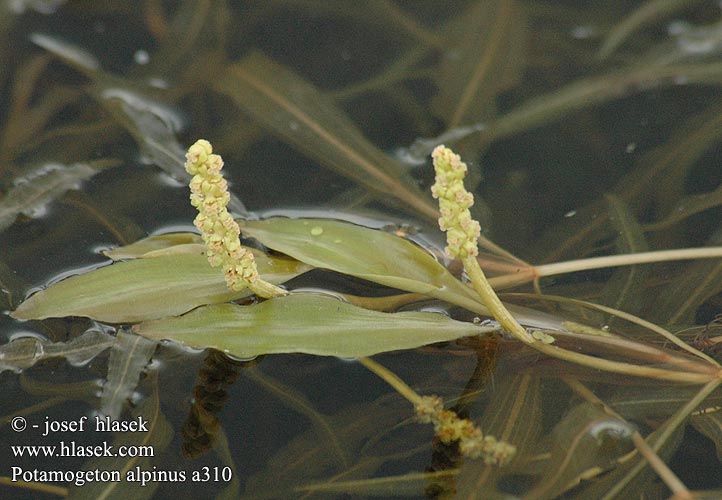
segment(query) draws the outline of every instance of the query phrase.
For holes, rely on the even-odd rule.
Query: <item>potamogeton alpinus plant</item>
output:
[[[584,269],[680,259],[721,258],[722,248],[689,249],[607,257],[540,266],[515,267],[514,272],[487,280],[478,262],[479,225],[468,212],[474,198],[463,186],[467,166],[449,149],[439,145],[433,153],[436,181],[431,192],[440,201],[440,228],[447,233],[447,255],[462,262],[472,287],[458,280],[424,250],[398,236],[336,220],[275,218],[241,222],[244,234],[283,255],[270,255],[241,245],[238,226],[226,209],[229,195],[221,173],[222,159],[213,153],[209,142],[200,140],[188,150],[186,168],[193,176],[190,202],[200,210],[195,222],[202,235],[162,235],[108,252],[110,258],[128,260],[64,280],[28,298],[11,316],[23,320],[82,315],[109,323],[135,323],[134,332],[153,339],[173,339],[195,347],[213,347],[243,358],[269,353],[296,352],[357,358],[413,403],[420,420],[433,423],[440,441],[458,445],[463,454],[483,457],[487,463],[505,464],[514,456],[513,446],[484,435],[474,423],[446,409],[436,396],[421,397],[396,376],[366,356],[491,332],[496,329],[424,312],[384,313],[361,307],[322,294],[288,291],[277,285],[314,267],[329,269],[403,291],[433,297],[476,313],[494,317],[506,334],[545,355],[605,372],[704,386],[679,415],[683,418],[722,382],[722,370],[718,363],[663,329],[609,308],[587,305],[620,316],[662,336],[677,349],[673,350],[569,324],[541,327],[501,302],[493,288],[517,284],[541,277]],[[268,300],[241,306],[231,302],[252,294]],[[654,455],[638,433],[633,439],[641,454]],[[659,473],[671,485],[676,484],[671,473],[655,461]]]

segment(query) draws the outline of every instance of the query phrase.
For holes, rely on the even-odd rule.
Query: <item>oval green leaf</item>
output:
[[[328,219],[292,219],[280,217],[241,222],[243,234],[256,238],[264,245],[315,267],[323,268],[354,276],[397,289],[427,295],[465,307],[470,310],[484,314],[487,310],[479,303],[474,291],[460,282],[443,266],[419,246],[389,233],[360,226],[347,222]]]
[[[211,267],[203,255],[179,254],[120,262],[63,280],[33,295],[21,304],[10,316],[19,319],[42,319],[51,317],[84,316],[108,323],[132,323],[181,314],[201,305],[227,302],[249,294],[247,290],[232,293],[226,286],[222,270]],[[296,261],[271,258],[260,252],[254,252],[259,271],[265,280],[275,283],[280,283],[310,269],[305,265]]]
[[[135,332],[150,338],[175,340],[196,348],[214,348],[241,358],[274,353],[302,353],[343,357],[367,356],[383,352],[413,348],[432,343],[452,340],[465,336],[489,332],[492,328],[454,320],[436,313],[416,312],[385,313],[363,309],[327,296],[304,293],[275,298],[255,305],[218,304],[199,308],[183,316],[142,323],[134,327]]]

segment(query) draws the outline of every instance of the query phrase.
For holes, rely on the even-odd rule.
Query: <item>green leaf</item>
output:
[[[434,112],[443,118],[448,129],[487,120],[496,116],[495,99],[497,95],[517,84],[523,71],[525,35],[529,33],[523,11],[515,0],[495,0],[475,3],[443,27],[441,37],[453,43],[448,55],[442,59],[439,69],[435,73],[438,92],[433,101]]]
[[[584,402],[571,409],[555,428],[552,434],[552,449],[541,480],[531,492],[527,493],[527,498],[555,498],[579,483],[582,479],[592,477],[615,466],[616,460],[634,448],[631,439],[634,427],[625,421],[606,414],[603,410],[588,402]]]
[[[33,295],[20,305],[10,316],[19,319],[42,319],[50,317],[85,316],[108,323],[131,323],[184,313],[200,305],[227,302],[249,294],[247,290],[232,293],[226,286],[222,271],[218,268],[212,268],[204,256],[179,254],[121,262],[63,280]],[[259,271],[268,282],[280,283],[308,270],[308,266],[285,259],[274,259],[256,251],[256,261]]]
[[[131,244],[104,251],[103,254],[113,260],[131,259],[145,257],[153,257],[158,256],[161,252],[174,253],[191,253],[202,254],[204,250],[200,234],[195,233],[183,232],[181,233],[173,233],[154,235],[138,240]],[[196,249],[200,251],[187,251]]]
[[[425,488],[434,480],[438,481],[447,480],[457,474],[456,470],[452,469],[435,472],[411,473],[395,476],[346,481],[331,480],[325,483],[309,484],[295,488],[299,492],[310,492],[353,495],[362,495],[367,498],[386,498],[409,497],[418,498]]]
[[[45,205],[57,198],[69,190],[78,188],[81,182],[88,179],[97,173],[100,168],[115,165],[115,161],[104,161],[92,163],[80,163],[68,166],[57,164],[47,164],[35,169],[27,175],[16,180],[14,185],[0,201],[0,232],[11,225],[19,214],[24,214],[29,217],[33,217],[43,213]]]
[[[141,419],[146,422],[147,432],[117,432],[112,434],[112,445],[114,450],[124,447],[128,448],[143,447],[154,450],[152,456],[125,457],[117,454],[105,455],[89,459],[81,466],[81,470],[91,470],[118,471],[121,481],[95,481],[80,485],[69,484],[67,500],[124,500],[128,499],[141,500],[152,498],[155,491],[161,483],[156,481],[142,482],[138,475],[138,471],[151,471],[161,467],[161,457],[173,438],[173,428],[161,410],[158,377],[157,372],[151,371],[148,378],[153,390],[130,414],[130,420]]]
[[[718,461],[722,462],[722,409],[718,406],[704,408],[691,417],[691,423],[695,429],[711,440],[715,447]]]
[[[617,269],[606,284],[599,299],[599,303],[634,314],[639,314],[643,303],[645,281],[650,272],[650,266],[624,266]],[[636,218],[629,204],[620,197],[608,193],[605,197],[609,207],[608,219],[618,235],[615,243],[618,253],[625,254],[644,252],[649,250],[643,231]],[[608,321],[615,321],[611,317]]]
[[[183,316],[142,323],[134,327],[136,333],[155,339],[171,339],[198,348],[215,348],[241,358],[245,358],[274,353],[303,353],[344,357],[368,356],[382,352],[414,348],[431,343],[448,341],[465,336],[489,332],[492,328],[456,321],[438,314],[418,312],[384,313],[362,309],[326,296],[304,293],[275,298],[256,305],[246,306],[223,304],[202,307]]]
[[[457,478],[457,489],[455,498],[459,500],[501,500],[510,498],[507,492],[497,486],[502,483],[505,475],[517,473],[521,475],[528,473],[528,461],[540,448],[540,438],[542,426],[542,410],[541,379],[538,374],[530,371],[524,371],[499,382],[491,394],[491,398],[479,423],[480,428],[484,434],[515,445],[517,449],[516,457],[512,463],[502,468],[489,466],[481,460],[466,461],[461,469]]]
[[[19,372],[32,366],[40,360],[55,357],[65,357],[70,364],[83,364],[92,359],[101,352],[114,344],[115,337],[96,329],[90,329],[81,335],[67,342],[59,342],[55,343],[35,337],[28,337],[18,338],[0,346],[0,372],[7,370]]]
[[[140,336],[131,334],[128,330],[121,328],[117,333],[114,344],[111,349],[106,383],[102,387],[100,413],[116,421],[121,414],[126,401],[137,386],[141,374],[148,364],[156,349],[157,343]]]
[[[292,219],[276,217],[260,221],[246,221],[242,223],[243,234],[257,238],[262,244],[313,266],[332,270],[405,291],[429,295],[467,308],[472,311],[484,313],[486,309],[479,303],[474,291],[460,282],[443,266],[419,246],[392,234],[367,228],[346,222],[327,219]]]

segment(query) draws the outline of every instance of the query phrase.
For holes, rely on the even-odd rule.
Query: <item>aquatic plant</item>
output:
[[[720,436],[719,335],[720,283],[718,156],[721,133],[719,35],[715,7],[701,3],[653,0],[619,20],[620,5],[605,0],[590,7],[503,0],[446,4],[373,1],[361,7],[304,1],[245,9],[224,1],[156,3],[136,12],[120,9],[141,41],[151,32],[150,59],[121,77],[100,47],[79,48],[52,34],[53,15],[34,20],[21,57],[0,68],[5,86],[0,147],[2,163],[0,300],[15,318],[49,318],[7,322],[12,330],[37,332],[0,346],[0,368],[23,373],[5,378],[23,410],[87,411],[142,416],[155,425],[145,438],[184,468],[193,465],[167,448],[172,432],[166,416],[194,395],[183,432],[183,452],[234,467],[238,458],[243,426],[266,425],[283,438],[260,454],[246,451],[233,474],[242,476],[247,458],[257,473],[217,488],[224,499],[258,495],[288,498],[324,495],[484,498],[578,498],[697,497],[684,483],[718,486],[705,467],[719,464]],[[193,233],[157,234],[193,217],[184,201],[192,176],[184,168],[184,141],[209,136],[229,162],[224,174],[232,183],[219,239]],[[317,33],[303,24],[303,41],[326,35],[327,19],[351,24],[370,40],[389,42],[380,56],[369,46],[352,48],[337,68],[338,48],[316,43],[310,59],[285,60],[296,21],[311,13],[325,24]],[[474,206],[439,210],[429,193],[429,156],[441,143],[452,146],[469,165],[465,188],[476,197]],[[35,483],[14,486],[81,498],[137,497],[126,483],[79,489]],[[444,253],[435,222],[440,217],[467,222],[448,236],[469,236],[454,258]],[[94,379],[83,386],[40,380],[48,366]],[[169,458],[86,462],[85,467],[162,467]],[[5,13],[0,29],[7,41],[22,36],[23,16]],[[49,276],[99,260],[83,251],[98,248],[113,260],[48,282]],[[259,279],[289,294],[277,296],[247,287],[252,255]],[[83,20],[108,14],[102,3],[90,10],[70,2],[59,8]],[[209,349],[204,369],[188,372],[190,353],[179,344]],[[285,37],[255,45],[253,33],[281,22]],[[705,439],[704,466],[678,461]],[[396,389],[390,392],[370,377],[358,384],[361,363]],[[100,399],[95,378],[109,364]],[[290,429],[286,410],[305,420]],[[442,148],[434,156],[462,165]],[[469,460],[469,449],[485,450],[481,460]],[[310,353],[316,356],[261,356],[275,353]],[[41,403],[25,409],[28,393]],[[247,261],[233,268],[231,254]]]

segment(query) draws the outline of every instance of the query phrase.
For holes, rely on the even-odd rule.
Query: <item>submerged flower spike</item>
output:
[[[453,411],[444,409],[442,400],[437,396],[426,396],[420,398],[416,405],[417,419],[423,423],[433,423],[436,437],[442,442],[447,445],[458,443],[460,453],[471,458],[482,458],[486,464],[503,466],[509,463],[515,455],[516,447],[505,442],[496,440],[493,436],[485,436],[477,426],[470,419],[461,418]]]
[[[436,181],[432,188],[432,195],[439,200],[440,214],[439,222],[440,228],[447,233],[447,243],[446,252],[450,257],[463,259],[470,256],[474,258],[478,253],[477,242],[480,235],[480,226],[478,222],[472,219],[469,209],[474,203],[473,195],[464,188],[463,180],[467,172],[467,165],[461,161],[460,157],[441,144],[435,148],[432,155],[436,176]]]
[[[224,272],[227,284],[231,290],[239,291],[247,287],[257,294],[266,298],[286,294],[284,290],[260,279],[252,252],[240,244],[240,228],[226,208],[230,200],[227,183],[220,172],[223,166],[223,159],[218,155],[212,153],[212,145],[207,140],[199,140],[187,151],[185,168],[193,177],[190,182],[191,196],[191,204],[198,209],[198,214],[194,221],[195,226],[199,229],[206,247],[206,255],[211,266],[216,267],[221,266]]]

